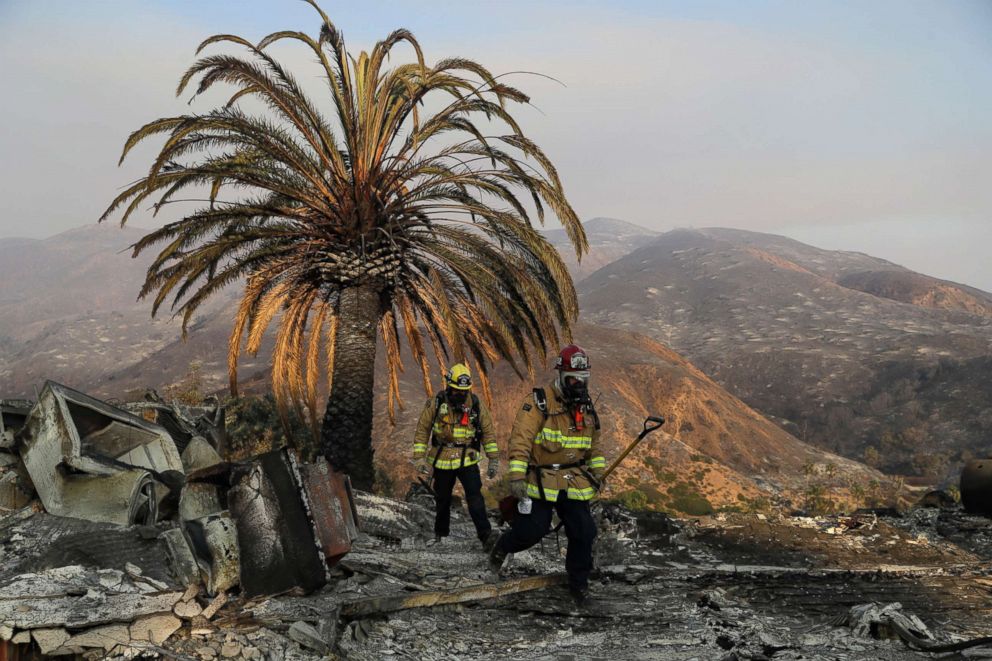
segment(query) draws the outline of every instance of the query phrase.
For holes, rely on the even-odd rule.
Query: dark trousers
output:
[[[441,537],[448,536],[450,529],[450,514],[452,494],[456,479],[461,482],[470,515],[476,528],[479,538],[484,540],[491,531],[491,525],[487,517],[485,503],[482,493],[482,483],[478,463],[470,466],[452,470],[443,470],[435,469],[433,486],[436,497],[436,513],[434,529],[436,536]]]
[[[564,525],[568,542],[566,559],[565,563],[570,587],[584,590],[588,585],[588,579],[593,567],[592,549],[597,530],[589,508],[589,502],[572,500],[563,497],[554,503],[537,499],[533,499],[532,510],[529,515],[517,515],[512,524],[512,528],[499,539],[498,544],[507,553],[514,553],[528,549],[538,543],[550,530],[553,510],[557,512]]]

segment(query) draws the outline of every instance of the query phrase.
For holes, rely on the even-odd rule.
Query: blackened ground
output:
[[[992,634],[992,565],[988,551],[992,522],[952,510],[920,509],[897,519],[871,516],[815,518],[734,514],[679,521],[657,513],[638,517],[613,505],[601,510],[592,602],[579,609],[560,586],[475,603],[407,610],[338,621],[335,615],[341,605],[374,596],[408,595],[562,571],[566,539],[549,536],[541,545],[513,557],[499,577],[490,570],[467,514],[457,508],[452,515],[452,536],[433,545],[432,512],[426,507],[358,493],[359,518],[364,530],[356,545],[334,571],[334,579],[318,593],[246,600],[236,596],[210,621],[188,622],[162,646],[179,658],[212,659],[232,655],[255,659],[318,659],[321,654],[290,639],[290,627],[302,622],[317,627],[336,622],[337,655],[359,661],[395,658],[440,661],[476,659],[570,661],[593,659],[658,661],[679,660],[795,659],[894,660],[932,657],[909,649],[901,641],[858,636],[841,622],[857,604],[901,602],[903,612],[919,616],[937,641],[948,642]],[[0,521],[0,568],[15,573],[68,563],[112,562],[111,555],[64,558],[50,547],[90,535],[89,524],[66,524],[66,520],[30,512]],[[131,529],[132,543],[141,545],[139,530]]]
[[[733,515],[688,521],[652,514],[634,521],[623,509],[606,510],[597,550],[598,571],[592,604],[578,609],[562,588],[551,588],[472,605],[403,611],[347,624],[339,644],[348,659],[536,659],[559,661],[586,659],[700,659],[906,659],[931,657],[911,650],[899,641],[855,637],[849,628],[835,624],[857,604],[901,602],[905,611],[921,617],[939,640],[957,640],[992,634],[992,581],[988,580],[989,563],[952,543],[868,517],[800,518]],[[455,512],[452,536],[440,547],[426,547],[428,529],[398,544],[385,538],[367,540],[368,546],[351,560],[354,570],[373,569],[431,589],[476,580],[492,581],[465,516]],[[541,546],[512,558],[503,578],[561,570],[565,541],[550,537]]]
[[[814,567],[870,568],[880,565],[904,565],[942,567],[974,563],[991,556],[977,555],[967,548],[980,546],[972,541],[977,532],[971,528],[978,527],[988,536],[992,530],[987,519],[974,519],[965,523],[948,521],[931,527],[926,535],[921,527],[907,526],[902,519],[880,518],[869,515],[856,517],[842,516],[815,518],[772,515],[728,514],[701,520],[694,525],[694,539],[709,549],[722,562],[736,564]],[[938,533],[943,528],[947,534]]]

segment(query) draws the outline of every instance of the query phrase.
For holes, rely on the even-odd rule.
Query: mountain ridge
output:
[[[587,319],[606,326],[634,329],[666,342],[751,406],[782,422],[790,432],[849,457],[863,458],[868,449],[886,456],[874,460],[892,470],[946,476],[972,453],[992,450],[992,423],[982,411],[992,400],[988,385],[981,380],[980,371],[992,353],[992,319],[959,306],[950,308],[897,300],[845,286],[836,281],[864,269],[887,270],[899,278],[930,278],[867,255],[838,251],[825,251],[774,235],[712,229],[671,231],[580,281],[580,304]],[[941,414],[948,400],[957,406],[956,418]],[[939,469],[925,468],[928,461]]]

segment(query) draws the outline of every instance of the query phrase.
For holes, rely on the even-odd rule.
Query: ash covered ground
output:
[[[351,625],[339,644],[349,658],[374,659],[390,656],[430,659],[641,659],[886,659],[931,658],[896,639],[880,640],[839,622],[861,603],[902,604],[901,612],[918,616],[938,641],[957,641],[991,634],[992,582],[988,576],[992,551],[992,527],[987,519],[967,516],[957,510],[920,509],[898,519],[870,514],[854,517],[809,518],[736,514],[680,522],[659,514],[634,515],[608,504],[601,513],[602,528],[596,551],[600,577],[594,583],[595,602],[581,609],[574,607],[562,586],[506,597],[483,604],[401,612]],[[464,516],[455,529],[461,536],[438,552],[392,544],[384,537],[369,537],[370,546],[349,559],[354,568],[368,567],[437,588],[459,575],[472,580],[490,580]],[[514,557],[506,578],[560,570],[565,541],[562,534],[562,550],[553,535],[540,547]],[[969,540],[967,549],[948,538],[960,533]]]
[[[587,659],[837,659],[992,658],[992,647],[933,654],[912,649],[884,625],[851,608],[872,603],[903,619],[929,644],[952,643],[992,634],[992,522],[954,509],[920,508],[898,517],[873,514],[820,518],[733,514],[677,521],[659,513],[635,515],[615,505],[601,505],[594,602],[577,609],[561,585],[459,604],[392,610],[403,596],[452,593],[473,585],[495,586],[562,571],[566,539],[548,536],[542,546],[514,556],[500,577],[490,571],[467,516],[455,510],[451,537],[433,546],[430,507],[359,494],[358,511],[363,531],[352,550],[335,569],[332,582],[315,594],[242,599],[234,591],[220,604],[202,594],[176,596],[173,630],[160,639],[141,643],[132,636],[118,645],[84,652],[90,658],[149,656],[196,659],[244,658],[255,659],[543,659],[559,661]],[[91,599],[93,608],[133,591],[165,595],[172,588],[165,564],[150,556],[139,574],[103,569],[112,553],[99,545],[139,547],[154,535],[139,528],[101,527],[24,508],[0,520],[0,607],[28,586],[61,585],[68,598]],[[83,631],[71,621],[44,630],[43,636],[80,636]],[[104,622],[98,629],[123,636],[129,626]]]

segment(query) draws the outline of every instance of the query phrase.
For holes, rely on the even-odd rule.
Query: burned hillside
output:
[[[921,476],[934,482],[950,478],[966,460],[987,450],[992,426],[988,405],[992,399],[986,374],[990,355],[992,294],[923,276],[896,265],[861,253],[822,250],[775,235],[724,229],[670,231],[584,279],[579,286],[585,316],[605,326],[635,330],[670,345],[738,398],[773,419],[794,436],[826,450],[896,473]],[[859,277],[867,272],[883,274],[875,278]],[[887,287],[871,285],[883,279]]]

